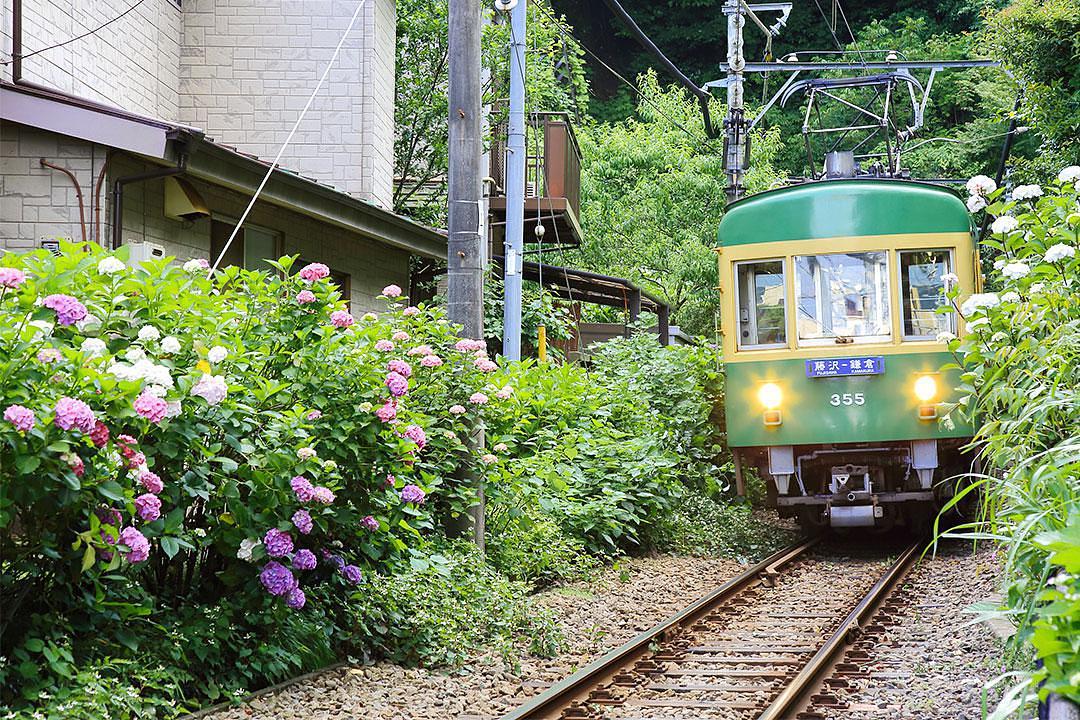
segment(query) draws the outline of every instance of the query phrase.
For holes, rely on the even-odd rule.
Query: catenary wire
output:
[[[2,61],[0,64],[7,65],[14,63],[16,59],[23,60],[53,49],[58,48],[79,40],[95,34],[106,27],[116,22],[129,14],[147,1],[145,0],[137,0],[133,5],[119,15],[111,19],[99,26],[82,34],[59,43],[39,49],[29,53],[22,54],[17,57],[13,56],[11,60]]]
[[[276,168],[299,126],[306,115],[314,99],[324,83],[336,61],[341,49],[353,28],[367,0],[360,0],[350,20],[314,89],[309,96],[306,103],[296,120],[293,126],[247,206],[209,271],[207,276],[212,276],[225,256],[254,205]]]

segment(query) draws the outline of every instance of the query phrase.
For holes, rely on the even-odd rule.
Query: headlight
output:
[[[759,388],[758,395],[759,400],[763,406],[769,409],[774,409],[780,406],[782,399],[782,392],[779,386],[774,383],[766,383]]]
[[[935,398],[938,391],[936,379],[928,375],[924,375],[917,379],[914,386],[914,392],[918,399],[923,402],[928,402]]]

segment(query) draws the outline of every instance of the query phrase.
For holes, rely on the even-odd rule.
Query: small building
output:
[[[44,0],[5,0],[0,51],[14,60],[0,67],[0,250],[21,251],[42,247],[59,237],[103,244],[139,243],[140,252],[216,260],[307,100],[350,20],[355,5],[327,0],[148,0],[133,7],[129,0],[81,0],[60,4]],[[394,0],[368,0],[325,83],[222,262],[256,268],[266,259],[290,253],[329,265],[356,313],[376,306],[375,296],[387,283],[409,286],[411,258],[445,258],[446,236],[390,211],[393,178]]]

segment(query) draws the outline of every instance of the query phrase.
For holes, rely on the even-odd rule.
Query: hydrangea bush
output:
[[[963,371],[962,397],[958,410],[981,423],[977,439],[988,467],[967,492],[983,492],[982,520],[957,530],[958,534],[1003,541],[1007,550],[1004,608],[982,608],[1009,616],[1019,627],[1013,642],[1022,666],[1029,665],[1032,650],[1041,668],[1006,695],[995,717],[1004,717],[1022,707],[1029,692],[1058,693],[1080,702],[1080,494],[1080,222],[1080,167],[1070,166],[1046,186],[1026,185],[1000,190],[990,178],[976,177],[968,184],[976,203],[994,218],[986,244],[1000,253],[988,282],[992,291],[970,294],[972,288],[951,287],[948,294],[970,333],[949,343]]]
[[[353,318],[321,263],[294,269],[292,258],[283,258],[270,273],[230,268],[210,276],[203,260],[177,266],[163,260],[130,270],[122,258],[98,249],[65,244],[59,257],[45,252],[0,257],[0,507],[4,628],[31,610],[66,612],[73,606],[120,623],[146,615],[154,603],[175,606],[224,595],[255,608],[302,613],[311,586],[335,586],[343,599],[368,574],[408,560],[410,546],[435,523],[435,512],[459,513],[471,502],[470,488],[453,485],[451,469],[460,464],[482,466],[487,450],[471,450],[464,442],[488,408],[510,399],[482,342],[458,338],[440,309],[408,305],[396,285],[385,288],[386,312]],[[25,626],[3,634],[2,656],[14,657],[20,673],[32,684],[42,652]]]

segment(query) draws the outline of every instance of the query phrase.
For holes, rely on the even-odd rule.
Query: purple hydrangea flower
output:
[[[125,556],[127,561],[134,564],[143,562],[148,559],[150,547],[147,538],[139,531],[133,527],[128,527],[124,528],[120,533],[119,542],[128,547],[129,551]]]
[[[292,566],[298,570],[311,570],[315,568],[317,564],[317,559],[313,552],[307,549],[302,549],[297,551],[292,560]]]
[[[25,433],[33,428],[35,421],[35,415],[33,411],[23,406],[15,404],[8,407],[4,412],[3,416],[5,420],[9,422],[20,432]]]
[[[379,522],[372,515],[365,516],[360,522],[362,526],[368,530],[373,531],[379,529]]]
[[[297,581],[290,570],[277,561],[269,561],[260,573],[260,580],[265,589],[271,594],[277,596],[284,596],[297,587]]]
[[[287,595],[285,603],[287,607],[297,610],[302,609],[306,603],[306,598],[304,592],[298,587],[294,587]]]
[[[423,429],[417,425],[409,425],[404,433],[405,437],[415,442],[419,449],[419,450],[423,450],[426,445],[426,435]]]
[[[60,397],[55,406],[55,424],[63,430],[77,429],[89,434],[94,428],[96,420],[92,409],[83,401],[68,397]]]
[[[318,503],[328,505],[333,503],[336,496],[330,489],[324,486],[316,486],[313,491],[313,500]]]
[[[134,502],[137,513],[142,520],[146,522],[151,522],[160,518],[161,504],[160,499],[150,492],[137,497]]]
[[[291,519],[293,524],[301,534],[309,534],[313,528],[313,522],[310,514],[305,510],[302,509],[295,512]]]
[[[105,506],[101,506],[94,511],[99,520],[104,524],[110,525],[117,528],[121,526],[123,518],[121,513],[118,509]]]
[[[419,487],[413,484],[408,484],[401,489],[400,496],[402,501],[406,503],[411,503],[420,504],[424,502],[425,496],[425,492]]]
[[[269,556],[272,557],[282,557],[288,555],[293,549],[293,542],[291,536],[287,533],[272,527],[264,536],[263,542]]]
[[[57,321],[60,325],[69,326],[85,318],[88,312],[85,306],[74,297],[62,294],[54,294],[45,297],[43,301],[44,306],[53,310],[57,313]]]
[[[302,476],[297,476],[291,479],[291,487],[296,496],[299,501],[304,503],[309,502],[314,498],[314,487],[311,482]]]
[[[338,571],[342,570],[345,566],[344,559],[337,555],[328,555],[328,560]]]
[[[354,565],[345,565],[341,570],[342,574],[348,582],[355,585],[360,583],[362,579],[362,572],[360,568]]]
[[[147,491],[154,494],[158,494],[162,492],[164,485],[160,477],[155,473],[151,471],[146,471],[140,474],[138,481]]]
[[[385,384],[393,397],[400,397],[404,395],[408,392],[408,381],[405,376],[396,372],[390,372],[385,379]]]

